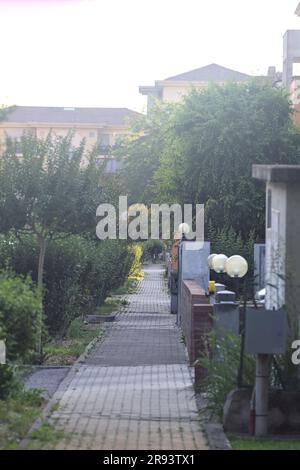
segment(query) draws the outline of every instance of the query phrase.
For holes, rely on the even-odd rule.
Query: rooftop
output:
[[[166,81],[206,81],[204,82],[213,81],[222,82],[231,80],[240,82],[247,81],[253,77],[249,75],[221,66],[217,64],[211,64],[206,66],[174,76],[167,78]]]
[[[17,123],[42,123],[73,124],[84,124],[107,125],[124,125],[126,118],[135,117],[140,114],[127,108],[87,108],[55,107],[15,106],[7,115],[4,122]]]
[[[278,183],[300,183],[300,165],[252,165],[252,177],[258,179],[269,182]]]

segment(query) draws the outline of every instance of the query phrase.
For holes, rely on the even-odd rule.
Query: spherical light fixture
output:
[[[188,234],[190,231],[190,226],[186,223],[181,223],[178,227],[178,229],[179,233],[184,234]]]
[[[208,256],[207,260],[207,264],[210,269],[213,269],[212,262],[213,258],[218,255],[216,254],[212,254]]]
[[[212,258],[212,267],[216,273],[224,273],[225,271],[225,265],[228,258],[226,255],[222,254],[218,254]]]
[[[241,278],[245,276],[247,274],[248,270],[248,264],[246,260],[241,256],[237,255],[231,256],[233,257],[228,258],[225,265],[225,269],[228,275],[232,278]]]

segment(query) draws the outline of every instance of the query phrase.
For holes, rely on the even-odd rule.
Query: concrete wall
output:
[[[254,293],[255,293],[264,288],[265,288],[265,275],[266,255],[265,253],[266,249],[266,245],[264,244],[255,244],[254,247],[254,270],[255,282]]]
[[[293,64],[299,62],[300,62],[300,30],[289,30],[284,34],[283,49],[283,83],[288,89],[292,83],[293,71]]]
[[[287,199],[286,240],[288,249],[286,255],[286,277],[287,281],[286,286],[286,298],[289,299],[289,305],[299,318],[300,312],[300,241],[299,237],[300,231],[300,192],[298,183],[289,183],[287,187]]]
[[[282,183],[267,183],[266,193],[267,203],[267,218],[270,210],[271,226],[266,226],[266,309],[280,308],[285,302],[285,284],[284,280],[285,276],[286,230],[287,200],[287,191],[286,184]],[[269,191],[271,191],[271,201],[269,198]],[[271,207],[268,206],[271,202]]]
[[[193,88],[198,89],[196,90],[203,89],[206,85],[207,87],[207,84],[201,82],[197,84],[193,84],[188,82],[178,85],[175,84],[171,82],[169,83],[165,82],[162,93],[162,101],[166,102],[175,103],[181,102],[184,96],[185,96],[191,92]]]
[[[290,98],[293,104],[294,110],[294,114],[293,119],[295,123],[299,128],[300,126],[300,77],[293,77],[293,79],[290,87],[290,91],[291,93]]]
[[[182,302],[181,298],[182,290],[182,280],[195,280],[202,289],[206,290],[208,289],[209,273],[209,269],[207,265],[207,259],[210,253],[210,242],[192,242],[186,241],[179,244],[179,256],[180,260],[179,264],[178,281],[178,313],[177,320],[179,325],[181,323],[182,311]]]

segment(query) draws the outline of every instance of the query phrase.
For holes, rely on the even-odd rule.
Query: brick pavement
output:
[[[63,437],[56,445],[55,449],[147,450],[206,449],[207,445],[200,428],[192,384],[191,371],[187,364],[186,351],[181,339],[181,334],[175,323],[175,317],[170,314],[170,302],[163,277],[164,271],[160,266],[145,267],[145,278],[139,285],[136,293],[127,296],[129,303],[125,310],[108,329],[106,339],[94,349],[83,365],[76,366],[70,380],[65,382],[56,395],[58,406],[49,419],[56,429],[63,432]]]

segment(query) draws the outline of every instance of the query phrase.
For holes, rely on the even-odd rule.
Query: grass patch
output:
[[[29,443],[27,447],[28,450],[32,450],[49,448],[53,448],[59,441],[65,437],[64,432],[55,428],[51,423],[46,422],[33,431],[29,438]]]
[[[5,400],[0,400],[0,450],[12,450],[17,448],[20,442],[26,435],[32,423],[40,414],[44,400],[42,396],[42,391],[38,390],[31,390],[27,391],[17,387],[12,396]]]
[[[130,278],[129,280],[128,278],[122,286],[112,291],[112,295],[121,295],[132,294],[136,292],[136,289],[138,282],[135,278]]]
[[[72,365],[84,351],[88,344],[95,338],[103,334],[103,329],[98,325],[86,325],[79,319],[75,319],[71,324],[65,338],[52,340],[44,346],[44,350],[45,358],[44,365]]]
[[[119,309],[120,305],[127,305],[128,302],[126,300],[111,298],[113,297],[108,297],[105,301],[103,305],[99,306],[95,311],[96,314],[103,315],[109,315],[115,312]]]
[[[272,439],[257,439],[253,437],[242,437],[238,436],[228,435],[231,445],[234,450],[300,450],[300,440],[293,440],[283,439],[281,440],[276,438]]]

